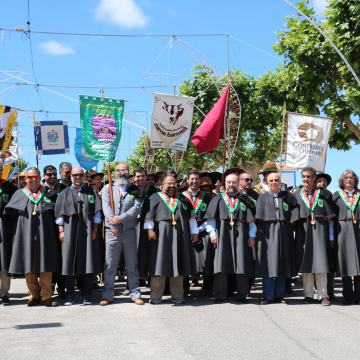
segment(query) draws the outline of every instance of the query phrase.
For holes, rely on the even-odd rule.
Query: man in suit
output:
[[[106,249],[104,268],[104,290],[102,296],[101,306],[105,306],[113,303],[114,293],[114,285],[117,267],[121,251],[123,249],[127,271],[131,301],[138,305],[144,304],[141,298],[141,293],[139,287],[139,275],[136,236],[136,228],[138,221],[137,217],[141,210],[141,205],[143,194],[143,190],[136,186],[129,183],[129,166],[124,163],[119,163],[116,168],[116,180],[112,186],[113,191],[114,209],[112,210],[109,184],[104,187],[102,196],[103,210],[105,217]]]

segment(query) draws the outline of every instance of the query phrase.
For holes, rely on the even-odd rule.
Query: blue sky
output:
[[[170,89],[151,79],[144,77],[142,73],[170,73],[178,77],[157,76],[172,86],[190,76],[193,68],[196,64],[191,55],[175,41],[170,42],[171,37],[96,37],[72,35],[31,34],[33,67],[31,62],[30,41],[20,32],[2,32],[1,36],[0,55],[0,70],[19,71],[30,73],[25,79],[30,82],[46,85],[96,87],[92,89],[53,87],[46,88],[62,95],[28,85],[19,86],[0,98],[0,103],[32,111],[43,109],[52,112],[66,112],[62,113],[36,114],[36,120],[69,120],[70,131],[71,155],[42,156],[39,164],[41,168],[49,163],[58,166],[62,160],[77,164],[73,150],[75,127],[80,126],[78,100],[78,94],[98,96],[101,83],[105,87],[140,87],[123,89],[105,89],[105,97],[129,99],[125,106],[126,117],[123,126],[123,136],[116,159],[124,159],[135,146],[142,126],[146,127],[151,118],[152,100],[148,93],[157,92],[170,93]],[[236,1],[183,1],[179,2],[158,0],[100,0],[48,2],[30,0],[30,30],[38,31],[81,33],[150,35],[213,34],[228,34],[270,54],[266,54],[232,38],[229,43],[230,66],[255,75],[261,75],[277,67],[278,59],[271,47],[276,40],[275,32],[283,27],[285,15],[292,15],[295,11],[281,0]],[[192,37],[178,37],[199,50],[223,72],[227,69],[226,36]],[[0,28],[13,29],[17,26],[27,28],[28,15],[27,0],[14,0],[3,3],[0,18]],[[326,170],[335,180],[344,168],[352,167],[353,161],[360,153],[357,147],[348,152],[329,150]],[[35,165],[35,153],[32,132],[32,115],[19,120],[21,155],[31,165]],[[326,0],[313,0],[312,4],[319,14],[324,8]],[[14,80],[0,84],[0,92],[11,86],[8,82],[19,82]],[[0,74],[0,81],[6,78],[5,74]],[[140,88],[150,86],[145,90]]]

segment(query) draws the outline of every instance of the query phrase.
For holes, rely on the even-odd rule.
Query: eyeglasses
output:
[[[351,176],[348,177],[345,177],[344,180],[352,180],[355,178]]]
[[[208,188],[202,190],[206,192],[210,192],[212,191]]]
[[[238,183],[236,181],[232,182],[228,182],[227,180],[226,184],[229,185],[235,185]]]
[[[121,173],[121,172],[125,173],[129,173],[129,170],[127,169],[117,169],[114,171]]]
[[[71,174],[72,177],[81,177],[79,178],[84,177],[84,174],[83,173],[79,173],[77,174]]]
[[[271,183],[272,182],[279,182],[279,179],[272,179],[267,181]]]
[[[40,178],[40,176],[38,175],[36,176],[27,176],[26,178],[29,180],[39,180]]]
[[[63,172],[67,175],[71,174],[71,170],[67,171]]]
[[[147,178],[147,181],[156,181],[155,178]]]
[[[45,176],[52,177],[57,177],[57,174],[55,173],[48,173],[46,174],[45,175]]]
[[[243,178],[240,180],[244,180],[246,182],[251,182],[252,184],[253,180],[252,178]]]

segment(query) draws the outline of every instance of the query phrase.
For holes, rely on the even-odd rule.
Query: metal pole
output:
[[[336,46],[331,40],[314,22],[299,9],[289,2],[290,1],[285,0],[281,0],[283,1],[290,6],[306,19],[309,23],[313,26],[324,36],[326,40],[328,40],[331,45],[335,50],[344,62],[353,75],[358,84],[359,85],[360,85],[360,81],[357,75],[353,69],[344,56]]]
[[[227,136],[228,164],[228,168],[230,168],[230,156],[229,158],[230,150],[230,133],[229,114],[229,96],[230,88],[229,90],[227,100],[227,107],[226,122]],[[228,86],[230,82],[230,78],[229,59],[229,33],[227,33],[226,36],[226,42],[227,62],[227,72]]]

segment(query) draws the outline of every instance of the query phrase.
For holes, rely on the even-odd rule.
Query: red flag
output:
[[[215,105],[207,115],[191,139],[192,142],[196,148],[198,154],[200,153],[209,152],[216,148],[219,144],[219,140],[224,138],[224,121],[227,102],[227,97],[229,89],[229,84],[223,93],[220,98]]]

